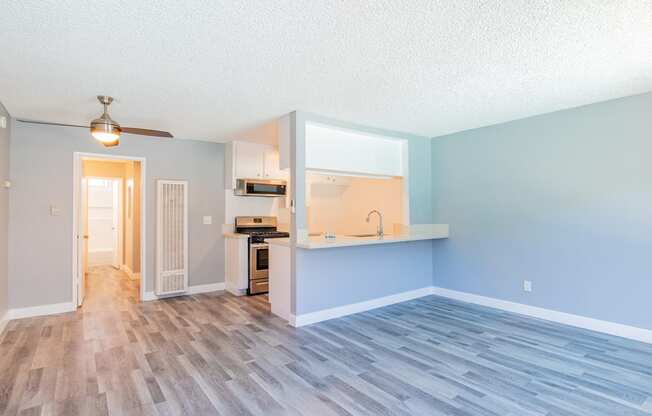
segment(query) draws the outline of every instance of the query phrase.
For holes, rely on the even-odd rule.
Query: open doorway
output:
[[[106,266],[111,266],[118,269],[123,265],[123,236],[124,215],[123,178],[99,177],[92,177],[84,176],[82,182],[85,187],[85,201],[84,206],[85,210],[82,214],[85,219],[85,227],[87,231],[83,234],[88,239],[84,255],[87,260],[87,267]],[[100,162],[84,162],[85,171],[90,165]]]
[[[143,269],[144,247],[144,160],[138,158],[110,157],[99,155],[89,155],[75,153],[75,218],[73,234],[76,244],[73,256],[74,271],[73,276],[73,297],[79,307],[86,301],[98,303],[107,297],[117,297],[129,302],[142,300],[144,273]]]

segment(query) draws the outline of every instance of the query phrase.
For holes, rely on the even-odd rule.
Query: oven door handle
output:
[[[255,243],[250,245],[251,248],[264,248],[268,247],[268,244],[266,243]]]

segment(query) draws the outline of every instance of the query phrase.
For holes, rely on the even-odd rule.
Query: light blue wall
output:
[[[431,170],[432,166],[431,157],[431,139],[419,137],[411,137],[409,141],[409,179],[410,201],[410,220],[411,224],[428,224],[433,223],[432,198],[432,175]]]
[[[73,152],[83,152],[146,157],[146,255],[147,291],[153,291],[155,274],[156,179],[188,180],[189,224],[189,285],[197,285],[224,282],[224,240],[221,227],[225,206],[223,185],[224,181],[224,144],[176,139],[170,140],[124,134],[119,147],[106,149],[91,137],[87,129],[29,124],[16,121],[11,138],[11,174],[12,182],[9,219],[9,307],[16,308],[70,302],[72,289]],[[49,216],[49,208],[52,204],[60,209],[60,216]],[[213,218],[212,225],[204,225],[201,218],[210,214]]]
[[[347,247],[311,250],[296,249],[297,272],[296,289],[297,293],[295,315],[303,314],[378,298],[399,293],[431,286],[432,282],[432,241],[417,241],[412,242],[353,247]]]
[[[450,223],[451,238],[433,242],[434,282],[436,286],[498,298],[609,321],[652,329],[652,128],[652,94],[650,93],[436,138],[432,142],[433,222]],[[527,293],[521,289],[524,278],[533,282],[533,293]]]

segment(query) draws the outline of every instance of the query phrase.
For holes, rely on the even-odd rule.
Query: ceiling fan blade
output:
[[[121,127],[122,132],[126,133],[149,136],[167,138],[173,138],[174,136],[170,133],[166,131],[162,131],[149,129],[136,128],[128,127]],[[17,119],[17,121],[26,123],[35,124],[48,125],[68,127],[75,127],[88,129],[91,127],[88,125],[78,125],[61,123],[41,121],[25,119]]]
[[[56,126],[71,127],[75,127],[84,128],[88,129],[90,127],[87,125],[77,125],[61,123],[52,122],[40,121],[25,119],[16,119],[17,121],[27,123],[33,124],[50,125]]]
[[[158,137],[169,138],[173,138],[172,134],[168,132],[148,129],[135,128],[127,127],[121,127],[122,132],[127,133],[141,135]]]

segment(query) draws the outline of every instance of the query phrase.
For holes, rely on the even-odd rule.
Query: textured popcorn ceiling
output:
[[[224,141],[238,131],[249,129],[297,108],[344,120],[429,136],[433,136],[652,90],[652,1],[547,0],[459,1],[378,0],[322,1],[317,0],[157,1],[3,0],[0,4],[0,98],[14,117],[83,124],[99,114],[100,107],[93,96],[101,93],[117,96],[112,115],[124,125],[170,130],[176,137]]]

